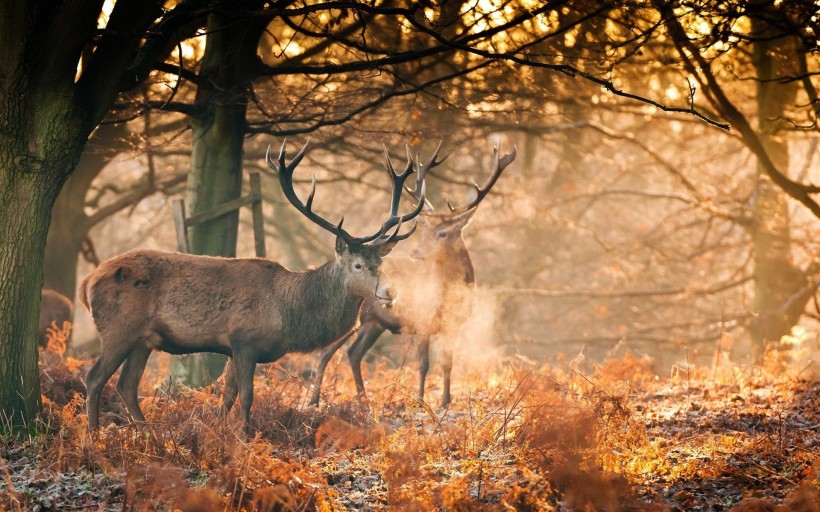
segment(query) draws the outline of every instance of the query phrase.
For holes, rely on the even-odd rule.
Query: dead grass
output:
[[[257,435],[249,439],[242,434],[237,412],[224,419],[218,412],[219,388],[200,390],[163,388],[163,365],[145,377],[141,393],[147,424],[130,425],[111,382],[103,393],[104,428],[90,436],[86,431],[83,380],[89,361],[44,357],[41,368],[45,408],[41,436],[3,445],[0,464],[0,510],[64,510],[70,506],[100,510],[264,511],[351,510],[652,510],[819,511],[818,489],[820,386],[785,374],[775,375],[758,368],[716,372],[713,368],[689,371],[669,379],[655,379],[649,360],[627,354],[622,359],[605,362],[588,377],[566,366],[540,367],[512,358],[489,370],[457,378],[454,407],[443,411],[415,399],[415,372],[405,368],[370,371],[368,403],[359,403],[346,369],[339,366],[321,408],[308,407],[309,385],[289,368],[302,368],[310,356],[267,367],[257,375],[253,420]],[[438,399],[439,381],[434,377],[427,391],[432,399]]]

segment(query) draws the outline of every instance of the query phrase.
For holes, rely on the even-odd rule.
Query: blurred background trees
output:
[[[485,176],[493,145],[518,146],[519,156],[482,207],[467,234],[481,284],[496,313],[493,336],[503,352],[537,359],[583,351],[594,360],[627,348],[651,354],[666,367],[686,355],[711,355],[736,341],[737,356],[761,353],[766,341],[777,340],[796,324],[813,325],[816,292],[817,164],[817,9],[813,1],[685,2],[433,2],[317,3],[183,0],[153,14],[124,71],[117,69],[116,95],[84,144],[77,166],[64,164],[65,183],[54,205],[43,267],[45,286],[73,296],[77,281],[90,267],[80,256],[90,239],[100,260],[140,245],[176,249],[167,198],[184,193],[189,215],[242,194],[243,169],[264,171],[269,256],[295,268],[318,263],[333,253],[326,236],[299,221],[282,200],[264,162],[264,150],[287,136],[300,145],[309,136],[314,142],[301,177],[306,195],[312,170],[319,184],[315,208],[328,217],[344,215],[352,231],[368,231],[387,196],[380,183],[382,143],[396,156],[406,144],[426,155],[441,139],[452,156],[430,176],[428,194],[439,208],[471,191],[471,178]],[[251,256],[252,244],[243,212],[208,223],[190,233],[195,253]],[[75,344],[91,351],[93,330],[79,312]],[[86,38],[79,59],[91,59],[105,49],[100,35]],[[97,31],[106,35],[121,2],[103,8]],[[9,311],[22,297],[24,286],[0,294]]]

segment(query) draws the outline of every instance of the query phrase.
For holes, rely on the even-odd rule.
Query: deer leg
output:
[[[123,344],[109,343],[104,345],[99,358],[89,371],[86,378],[87,394],[87,406],[88,426],[89,430],[93,430],[99,427],[99,403],[101,392],[106,383],[128,356],[132,350],[131,346]]]
[[[347,340],[350,336],[344,336],[329,346],[321,353],[316,371],[313,387],[312,397],[309,403],[310,406],[318,406],[320,401],[321,387],[325,370],[327,365],[337,351]]]
[[[424,395],[426,377],[429,370],[429,351],[430,341],[428,337],[424,337],[419,344],[418,349],[418,354],[420,363],[419,374],[420,378],[419,387],[419,399],[423,401]]]
[[[233,359],[232,357],[228,361],[225,372],[222,400],[222,412],[227,415],[236,401],[238,390],[235,374],[235,369]]]
[[[443,393],[441,406],[444,408],[450,404],[451,400],[450,390],[451,384],[451,373],[453,362],[453,351],[445,348],[443,355],[442,367],[443,373]]]
[[[361,372],[361,363],[364,356],[372,347],[385,330],[380,325],[373,323],[369,323],[362,326],[356,340],[348,349],[348,356],[357,390],[360,399],[364,399],[366,395],[365,389]]]
[[[117,388],[118,392],[133,420],[136,421],[145,421],[145,417],[141,410],[138,397],[138,387],[148,359],[152,351],[152,349],[144,345],[139,345],[135,349],[126,359],[118,381]]]
[[[250,412],[253,401],[253,380],[256,363],[256,355],[252,353],[234,351],[233,363],[234,369],[234,375],[240,401],[243,424],[243,429],[246,435],[251,435],[250,418]]]

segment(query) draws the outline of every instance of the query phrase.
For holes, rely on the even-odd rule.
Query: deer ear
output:
[[[394,242],[389,242],[378,246],[379,256],[383,257],[388,255],[396,245],[398,241],[392,241]]]
[[[348,247],[347,243],[341,235],[337,235],[336,240],[335,248],[336,254],[341,256],[347,249]]]

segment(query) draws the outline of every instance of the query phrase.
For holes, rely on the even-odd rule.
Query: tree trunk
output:
[[[47,238],[43,270],[44,276],[43,288],[55,290],[73,300],[76,294],[77,280],[77,265],[79,258],[80,245],[87,233],[82,227],[86,215],[76,208],[77,194],[68,191],[74,188],[66,185],[66,193],[60,194],[53,211],[53,217]],[[79,198],[80,206],[83,198]]]
[[[48,25],[50,11],[35,3],[0,3],[0,41],[5,49],[0,55],[0,197],[0,332],[0,424],[17,432],[34,428],[41,402],[39,382],[37,333],[44,248],[52,207],[69,171],[77,161],[88,133],[79,117],[74,115],[68,89],[73,83],[73,72],[70,79],[47,74],[59,66],[47,66],[37,58],[43,57],[44,34],[32,33],[33,29]]]
[[[186,214],[190,216],[239,197],[242,189],[243,147],[250,82],[256,65],[259,40],[267,24],[267,20],[242,20],[220,15],[211,15],[207,25],[208,35],[200,76],[202,80],[197,90],[196,104],[199,110],[192,123],[193,142],[192,163],[187,182]],[[239,212],[235,211],[192,227],[189,231],[191,253],[235,257],[236,252]],[[222,373],[227,358],[216,353],[180,357],[184,369],[177,367],[174,374],[189,386],[203,386],[211,383]]]
[[[91,137],[77,167],[63,187],[53,207],[52,218],[48,234],[44,264],[44,287],[55,290],[73,299],[76,293],[77,281],[77,265],[82,242],[88,236],[88,232],[93,226],[85,212],[85,199],[93,181],[110,161],[128,148],[125,138],[129,132],[124,122],[116,125],[110,124],[100,126]]]
[[[756,356],[762,355],[766,341],[778,340],[784,335],[789,334],[792,326],[796,324],[810,295],[803,298],[798,297],[806,282],[804,274],[791,263],[790,218],[785,194],[766,174],[764,169],[758,164],[757,183],[752,207],[753,223],[751,234],[754,252],[754,310],[756,317],[751,327],[753,346]],[[788,142],[776,136],[782,125],[786,106],[795,101],[796,89],[794,82],[783,84],[775,79],[788,74],[789,61],[795,54],[795,41],[787,38],[771,38],[774,30],[761,21],[753,17],[752,33],[760,37],[754,44],[753,62],[757,76],[758,130],[760,139],[773,163],[784,173],[788,172],[789,162]]]
[[[0,409],[3,413],[2,426],[10,425],[14,428],[23,427],[30,431],[40,408],[40,397],[38,373],[37,328],[42,277],[43,248],[49,223],[49,212],[59,189],[58,180],[8,164],[9,148],[4,146],[0,150],[0,161],[5,170],[0,176],[0,218],[4,219],[0,227],[0,296],[14,299],[0,302],[0,388]]]
[[[69,114],[71,108],[54,101],[35,116],[8,108],[18,97],[16,87],[0,91],[0,111],[14,113],[0,119],[0,133],[8,137],[0,137],[0,223],[0,328],[0,409],[3,427],[9,426],[14,430],[31,430],[40,408],[37,331],[43,272],[44,249],[53,205],[69,171],[77,162],[88,132],[83,133],[83,123]]]
[[[101,2],[0,2],[0,129],[0,254],[0,411],[3,417],[3,426],[31,428],[39,411],[40,397],[37,364],[37,324],[45,246],[51,211],[61,188],[77,163],[89,136],[113,103],[122,77],[141,41],[143,32],[162,13],[161,6],[133,0],[120,0],[114,5],[104,32],[97,30]],[[95,49],[78,78],[78,63],[83,50],[93,38]]]

